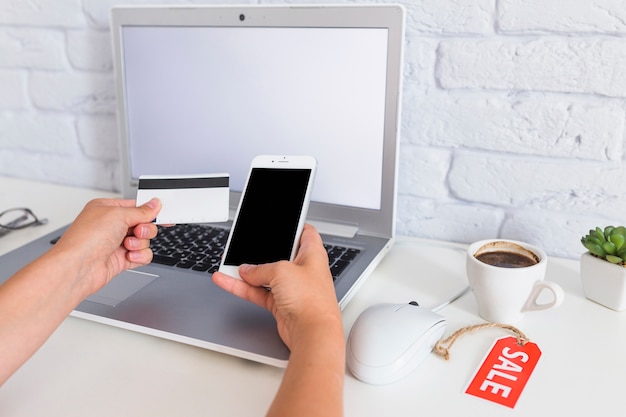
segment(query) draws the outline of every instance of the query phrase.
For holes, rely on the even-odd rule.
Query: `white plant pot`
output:
[[[583,289],[585,296],[591,300],[616,311],[622,311],[626,309],[626,268],[596,257],[587,252],[581,254],[580,265],[580,271]]]

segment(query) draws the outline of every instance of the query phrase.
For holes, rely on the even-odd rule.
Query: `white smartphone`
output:
[[[243,263],[256,265],[283,260],[292,261],[295,256],[307,213],[317,167],[316,158],[309,156],[293,156],[259,155],[253,159],[246,182],[225,248],[219,271],[239,279],[238,267]]]

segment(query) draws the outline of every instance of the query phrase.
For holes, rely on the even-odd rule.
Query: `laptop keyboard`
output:
[[[357,257],[360,252],[359,249],[324,244],[328,254],[329,260],[329,266],[334,280],[336,280],[352,261]]]
[[[209,226],[193,224],[185,224],[168,227],[160,227],[157,236],[151,240],[151,248],[153,252],[153,262],[160,264],[199,271],[215,272],[219,265],[221,256],[229,233],[227,229]]]
[[[161,264],[175,267],[210,273],[217,271],[228,236],[229,230],[224,228],[209,225],[191,224],[182,224],[169,227],[159,227],[159,233],[151,242],[151,247],[153,251],[153,263]],[[347,267],[360,253],[359,249],[325,244],[329,259],[329,266],[334,280],[336,280]]]

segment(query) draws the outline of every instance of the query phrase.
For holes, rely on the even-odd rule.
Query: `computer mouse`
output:
[[[346,358],[348,368],[355,377],[364,382],[378,385],[387,384],[398,381],[412,372],[419,366],[432,350],[437,341],[442,337],[446,327],[446,321],[444,317],[426,308],[420,306],[415,302],[401,304],[387,303],[376,304],[365,309],[358,317],[354,323],[348,336]]]

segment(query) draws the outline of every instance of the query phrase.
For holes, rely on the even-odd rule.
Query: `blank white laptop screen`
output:
[[[226,172],[230,174],[231,190],[242,190],[250,162],[256,154],[308,154],[316,157],[319,165],[312,201],[377,210],[381,208],[385,98],[388,33],[387,28],[192,27],[126,26],[122,28],[124,71],[131,174],[134,179],[144,174],[190,174],[208,172]]]

